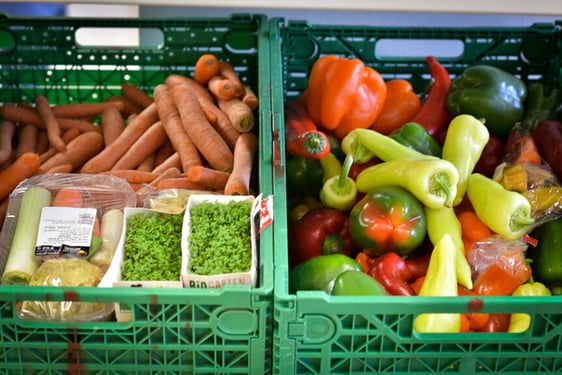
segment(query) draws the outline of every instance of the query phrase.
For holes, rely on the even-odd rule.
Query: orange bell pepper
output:
[[[421,100],[415,92],[410,82],[404,79],[394,79],[386,82],[387,92],[385,101],[381,112],[371,128],[381,133],[386,135],[399,128],[414,118],[421,108]]]
[[[324,55],[315,62],[309,75],[307,88],[304,97],[307,110],[309,115],[316,124],[327,130],[332,131],[337,138],[341,139],[354,128],[369,128],[375,121],[381,113],[386,97],[387,89],[383,78],[377,71],[365,65],[360,59],[340,57],[333,55]]]

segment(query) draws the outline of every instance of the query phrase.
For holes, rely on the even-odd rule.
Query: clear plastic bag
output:
[[[96,287],[110,264],[122,231],[122,212],[124,207],[134,207],[136,203],[136,194],[127,181],[113,176],[101,174],[43,174],[26,179],[16,187],[10,195],[8,208],[0,238],[0,266],[3,284],[19,284],[37,286],[80,286]],[[23,301],[19,315],[25,319],[76,321],[101,320],[113,311],[113,304],[62,301]],[[61,198],[64,191],[67,197]]]

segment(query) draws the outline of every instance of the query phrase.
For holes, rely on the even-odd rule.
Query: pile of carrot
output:
[[[38,96],[33,103],[4,104],[0,109],[0,217],[4,217],[10,192],[23,180],[35,175],[53,173],[101,173],[114,175],[127,180],[136,191],[147,186],[157,189],[180,188],[205,190],[227,194],[249,194],[251,173],[258,142],[253,130],[255,122],[254,113],[258,106],[258,98],[250,87],[242,83],[232,65],[226,61],[220,61],[213,53],[202,54],[195,64],[192,77],[172,73],[149,93],[127,81],[122,84],[120,95],[109,96],[104,102],[62,104],[50,103],[45,96]]]

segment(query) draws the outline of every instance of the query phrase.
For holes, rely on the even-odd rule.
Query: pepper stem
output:
[[[432,187],[431,191],[438,195],[444,195],[445,197],[444,206],[449,207],[452,205],[454,197],[452,197],[450,187],[449,180],[445,174],[439,173],[432,176],[431,181]]]
[[[347,179],[352,165],[354,160],[354,158],[352,154],[347,154],[339,176],[337,182],[337,186],[339,189],[343,189],[347,183]]]

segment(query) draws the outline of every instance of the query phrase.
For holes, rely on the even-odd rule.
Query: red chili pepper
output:
[[[349,234],[348,220],[347,215],[336,209],[324,207],[320,207],[311,209],[299,220],[290,223],[288,230],[289,250],[289,259],[292,266],[294,266],[316,256],[325,254],[342,253],[351,257],[355,257],[356,247]]]
[[[305,157],[319,159],[327,155],[330,151],[330,143],[328,138],[324,132],[318,130],[317,126],[308,115],[304,106],[297,100],[287,100],[284,104],[285,134],[285,143],[288,154]]]
[[[413,268],[408,266],[407,261],[395,252],[389,252],[375,258],[368,273],[384,287],[387,292],[391,295],[413,296],[415,294],[409,283],[413,278],[410,270]]]
[[[428,56],[426,59],[432,79],[432,83],[428,97],[417,114],[411,121],[421,125],[433,136],[441,132],[448,124],[451,116],[446,103],[451,82],[450,76],[447,70],[432,56]]]

